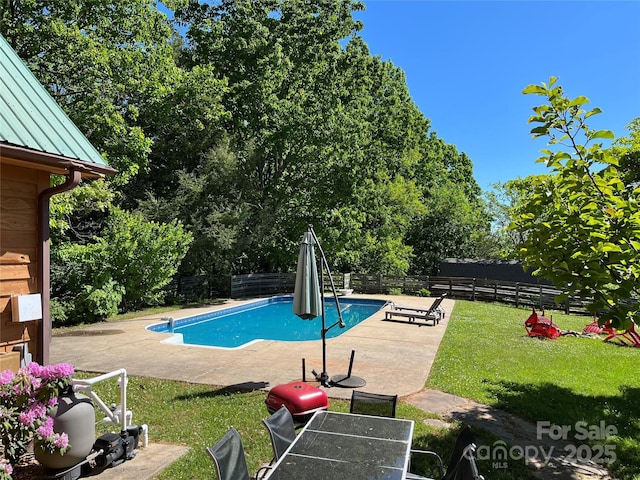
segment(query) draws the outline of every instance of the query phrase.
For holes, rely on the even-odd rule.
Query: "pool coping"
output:
[[[124,367],[129,375],[159,378],[220,386],[233,386],[250,389],[268,389],[274,386],[302,379],[302,358],[306,366],[306,380],[316,385],[310,370],[322,371],[322,354],[321,341],[283,342],[269,340],[256,342],[241,349],[204,348],[196,346],[163,344],[162,340],[172,335],[149,331],[144,327],[165,317],[180,318],[255,301],[255,299],[228,300],[220,304],[194,309],[184,309],[118,322],[97,324],[83,328],[74,335],[54,335],[50,347],[50,363],[69,362],[77,369],[104,374]],[[352,374],[364,379],[366,383],[362,390],[396,394],[402,397],[422,390],[446,328],[455,302],[446,298],[442,304],[447,314],[437,327],[420,322],[384,321],[386,307],[338,337],[327,339],[327,371],[330,377],[345,374],[348,369],[351,352],[355,351]],[[354,298],[378,299],[414,306],[429,306],[434,298],[382,295],[353,295]],[[328,396],[335,398],[350,398],[352,389],[331,387],[326,389]]]

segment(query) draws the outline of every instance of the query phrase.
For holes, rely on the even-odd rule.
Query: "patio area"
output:
[[[236,301],[230,300],[221,305],[192,309],[182,309],[155,316],[142,317],[127,321],[98,324],[54,334],[51,345],[51,363],[66,362],[73,364],[76,369],[90,372],[103,373],[124,368],[129,375],[150,377],[221,386],[236,386],[254,389],[268,389],[277,385],[302,379],[302,358],[306,363],[307,381],[313,381],[311,370],[322,371],[322,352],[321,341],[293,342],[261,341],[237,350],[166,344],[160,342],[170,335],[146,331],[146,326],[160,321],[160,317],[181,318],[250,301]],[[444,333],[454,304],[453,300],[445,299],[442,305],[446,312],[445,318],[435,327],[419,321],[415,323],[384,321],[386,307],[337,338],[327,340],[327,371],[330,376],[347,374],[351,352],[355,350],[352,374],[366,380],[363,390],[406,396],[422,390]],[[421,307],[429,306],[433,302],[433,298],[379,295],[353,295],[357,298],[374,298]],[[329,387],[326,394],[334,398],[351,398],[351,388]]]
[[[79,370],[102,373],[125,368],[129,375],[168,379],[202,384],[267,390],[274,386],[302,379],[302,358],[306,358],[307,382],[313,380],[311,370],[322,371],[321,341],[301,342],[262,341],[239,350],[186,346],[159,343],[169,335],[147,331],[145,327],[165,317],[181,318],[250,301],[228,301],[221,305],[192,309],[186,309],[114,323],[105,323],[54,334],[51,347],[51,363],[70,362]],[[517,417],[463,398],[423,388],[447,326],[455,302],[446,298],[442,304],[446,313],[445,318],[436,327],[420,322],[411,323],[384,320],[387,307],[340,336],[327,341],[327,370],[330,376],[346,374],[352,349],[356,351],[352,374],[366,380],[364,391],[397,394],[405,401],[427,411],[440,415],[444,421],[455,420],[491,431],[500,438],[514,445],[528,445],[535,436],[535,426]],[[188,448],[182,446],[150,443],[151,448],[141,449],[135,460],[100,473],[101,480],[148,479],[184,454]],[[559,479],[583,480],[592,478],[609,479],[605,469],[565,462],[554,457],[548,467],[540,470],[541,478],[548,473]],[[375,298],[418,307],[428,307],[435,299],[403,296],[377,296],[353,295],[360,298]],[[328,397],[346,399],[351,397],[351,388],[326,387]],[[563,445],[556,446],[559,453]]]

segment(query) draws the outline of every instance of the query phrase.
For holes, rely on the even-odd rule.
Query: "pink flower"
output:
[[[67,377],[71,377],[74,373],[74,367],[67,363],[61,363],[56,365],[49,365],[41,368],[39,376],[45,381],[49,381]]]
[[[32,378],[31,381],[31,387],[33,391],[38,390],[42,385],[42,379],[40,378]]]
[[[42,367],[37,363],[36,362],[32,362],[22,369],[27,373],[27,374],[33,377],[40,377],[41,375],[41,371]]]
[[[35,421],[44,418],[46,415],[46,406],[40,402],[35,402],[27,409],[22,411],[19,415],[19,420],[23,425],[28,426],[32,425]]]
[[[56,447],[60,449],[66,449],[69,444],[68,441],[68,435],[65,433],[60,434],[56,433],[54,437],[54,438],[53,442]]]
[[[40,436],[44,438],[47,438],[53,435],[53,427],[54,421],[52,417],[48,417],[45,421],[45,423],[38,428],[37,431]]]
[[[71,364],[65,363],[60,363],[55,366],[55,369],[58,377],[72,377],[75,371],[74,368]]]
[[[36,418],[32,410],[28,409],[21,412],[20,413],[18,417],[20,423],[21,423],[26,426],[31,426],[35,420]]]
[[[1,372],[0,373],[0,386],[5,385],[6,385],[12,382],[15,377],[14,371],[10,370],[6,370]]]
[[[35,402],[32,406],[31,404],[30,410],[33,411],[35,417],[39,419],[45,418],[47,412],[47,408],[46,407],[43,403],[39,402]]]
[[[55,433],[53,427],[54,419],[48,416],[49,409],[59,403],[57,397],[62,389],[66,388],[71,382],[74,370],[70,364],[62,364],[50,366],[41,366],[33,362],[23,368],[15,375],[10,371],[0,372],[0,430],[3,440],[9,439],[0,462],[0,479],[6,478],[5,472],[11,472],[9,463],[15,463],[25,451],[26,442],[35,435],[44,440],[52,449],[56,448],[64,452],[69,449],[69,442],[68,435],[64,433]]]
[[[0,472],[4,471],[6,474],[10,475],[13,473],[13,469],[11,464],[4,460],[0,460]]]

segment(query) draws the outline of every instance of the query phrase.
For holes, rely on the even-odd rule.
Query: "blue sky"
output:
[[[552,0],[524,1],[364,0],[367,10],[355,16],[364,23],[363,37],[373,55],[379,55],[404,70],[413,100],[431,123],[438,136],[467,154],[473,161],[475,178],[483,189],[489,189],[491,184],[546,171],[544,166],[535,162],[546,143],[544,139],[532,140],[527,121],[533,106],[543,103],[543,97],[521,94],[523,88],[530,84],[540,84],[555,75],[569,97],[584,95],[591,100],[590,106],[602,108],[603,113],[589,119],[592,128],[613,130],[616,137],[628,135],[626,126],[640,114],[640,1],[560,1]]]

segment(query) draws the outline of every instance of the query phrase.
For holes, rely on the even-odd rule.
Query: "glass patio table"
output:
[[[410,420],[323,411],[318,411],[301,431],[285,453],[274,466],[267,477],[270,480],[334,480],[338,479],[361,480],[403,480],[407,471],[414,426],[414,422]]]

